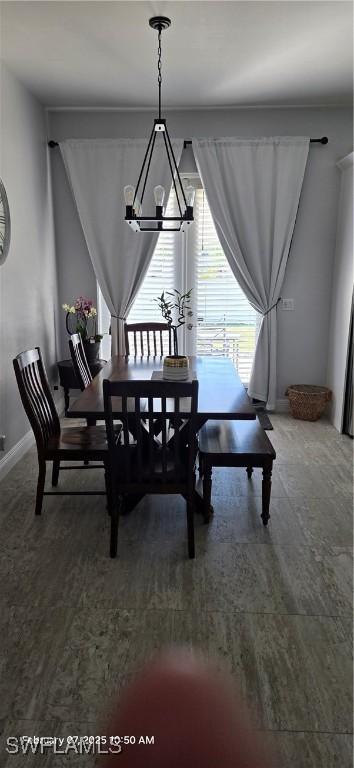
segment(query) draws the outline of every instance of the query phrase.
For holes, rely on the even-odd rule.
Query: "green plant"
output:
[[[178,344],[177,329],[186,323],[186,317],[193,317],[193,312],[190,306],[191,295],[192,289],[183,294],[175,288],[172,292],[165,292],[163,291],[161,295],[155,299],[160,309],[162,316],[173,332],[174,355],[178,355]]]

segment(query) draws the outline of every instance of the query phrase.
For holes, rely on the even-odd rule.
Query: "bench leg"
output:
[[[203,494],[204,518],[205,522],[209,522],[211,511],[211,502],[212,480],[212,466],[203,458]]]
[[[266,526],[270,517],[269,511],[271,491],[272,463],[270,466],[266,466],[263,468],[262,491],[262,513],[261,515],[263,523]]]
[[[253,468],[254,467],[250,466],[246,468],[247,476],[248,474],[248,479],[251,479],[253,472]]]

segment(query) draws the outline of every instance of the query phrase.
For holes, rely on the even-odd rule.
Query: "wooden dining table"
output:
[[[189,366],[192,376],[198,379],[199,385],[198,410],[198,422],[199,428],[209,419],[255,419],[256,412],[241,381],[232,361],[228,358],[212,357],[189,357]],[[150,357],[142,358],[118,356],[113,356],[94,378],[91,382],[70,407],[67,413],[68,418],[104,419],[103,380],[108,379],[113,381],[150,380],[154,371],[162,371],[163,363],[163,357]],[[181,416],[189,416],[181,411]]]
[[[256,418],[256,412],[241,381],[232,361],[228,358],[212,357],[189,357],[189,367],[192,377],[198,379],[199,387],[197,425],[199,430],[209,419],[226,420],[248,420]],[[163,357],[150,357],[140,358],[128,356],[113,356],[94,378],[91,382],[70,407],[66,415],[70,418],[78,418],[104,420],[103,379],[114,381],[151,380],[153,374],[159,376],[153,372],[162,371],[163,363]],[[196,491],[195,501],[197,508],[204,513],[204,509],[201,498]],[[184,414],[182,405],[180,412],[181,418],[188,418],[188,408]],[[112,403],[113,418],[115,415],[113,398]],[[117,402],[117,414],[120,410],[120,402]]]

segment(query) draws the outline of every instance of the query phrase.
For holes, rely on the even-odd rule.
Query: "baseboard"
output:
[[[282,399],[277,399],[275,412],[284,413],[288,413],[290,409],[289,406],[289,401],[286,397]]]
[[[32,430],[29,430],[5,455],[0,461],[0,482],[32,446],[34,443],[34,435]]]
[[[34,435],[31,428],[0,460],[0,481],[4,479],[7,474],[34,444]],[[55,405],[60,416],[64,411],[64,399],[62,395],[56,399]]]

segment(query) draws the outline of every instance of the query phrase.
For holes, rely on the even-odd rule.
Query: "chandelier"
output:
[[[171,24],[170,18],[158,16],[149,19],[149,25],[158,32],[158,118],[154,122],[136,187],[130,185],[124,186],[124,196],[126,207],[126,214],[125,219],[134,231],[149,232],[168,230],[173,231],[182,231],[193,222],[193,207],[195,192],[194,186],[183,187],[167,127],[167,121],[161,117],[161,86],[162,82],[161,45],[161,37],[162,31],[168,28]],[[155,209],[155,215],[143,215],[142,206],[149,172],[156,139],[158,133],[162,134],[178,208],[179,216],[164,216],[164,208],[165,190],[163,186],[159,185],[154,187]]]

